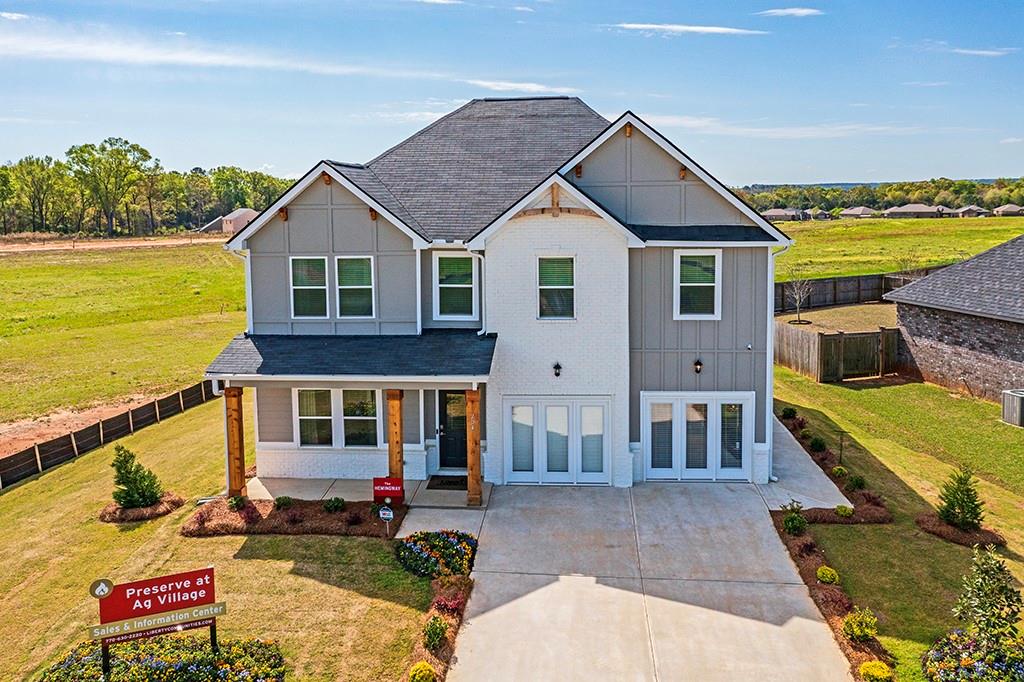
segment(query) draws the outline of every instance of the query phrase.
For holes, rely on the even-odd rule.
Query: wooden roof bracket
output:
[[[581,178],[583,173],[583,168],[582,163],[578,164],[574,167],[574,173],[576,178]]]
[[[624,125],[625,137],[630,138],[632,134],[633,128],[633,127],[632,123],[628,122]]]
[[[376,221],[378,218],[378,212],[373,208],[369,208],[369,216],[371,221]]]
[[[288,221],[288,211],[287,207],[283,207],[278,210],[277,214],[278,218],[282,221]]]
[[[324,170],[321,174],[321,178],[322,178],[325,185],[330,185],[332,181],[332,180],[331,176],[325,171]]]
[[[559,197],[560,186],[557,184],[551,184],[551,201],[552,217],[558,217],[560,212]]]
[[[679,172],[679,179],[681,180],[685,180],[686,178],[687,170],[685,167],[681,166]]]

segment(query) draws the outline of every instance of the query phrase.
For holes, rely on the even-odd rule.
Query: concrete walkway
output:
[[[852,506],[852,504],[812,460],[800,444],[782,423],[776,420],[773,431],[774,475],[779,481],[756,486],[771,510],[775,510],[795,499],[806,508],[833,508],[838,505]]]
[[[640,484],[631,489],[568,487],[496,487],[481,521],[481,549],[474,573],[476,583],[448,679],[452,682],[532,680],[661,680],[820,682],[850,679],[847,664],[772,527],[765,502],[756,486],[745,484],[698,483]],[[450,520],[469,525],[477,520],[468,518]]]

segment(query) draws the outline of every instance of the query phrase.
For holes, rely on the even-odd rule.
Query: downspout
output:
[[[777,256],[784,255],[792,247],[792,241],[778,251],[769,250],[768,287],[768,300],[769,322],[767,334],[766,373],[766,402],[767,416],[765,428],[766,432],[766,442],[769,446],[769,482],[778,482],[778,477],[774,475],[774,449],[773,445],[774,415],[773,401],[774,397],[774,320],[775,260]]]
[[[478,337],[487,334],[486,315],[486,300],[484,283],[485,265],[483,253],[475,253],[470,251],[469,254],[473,257],[479,259],[480,296],[481,328],[477,333]]]
[[[251,270],[250,266],[251,262],[248,249],[244,252],[232,249],[229,252],[244,262],[245,289],[246,309],[246,333],[251,335],[253,332],[253,318],[252,293]]]

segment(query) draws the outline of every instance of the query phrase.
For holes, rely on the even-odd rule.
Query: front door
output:
[[[466,399],[464,391],[448,391],[440,390],[439,395],[439,462],[441,468],[465,468],[467,463]]]

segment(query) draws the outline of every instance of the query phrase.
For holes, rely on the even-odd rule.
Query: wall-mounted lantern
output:
[[[556,361],[556,362],[553,366],[554,377],[560,377],[561,373],[562,367],[560,363]]]
[[[693,364],[694,369],[695,373],[700,374],[703,368],[703,363],[698,357]]]

